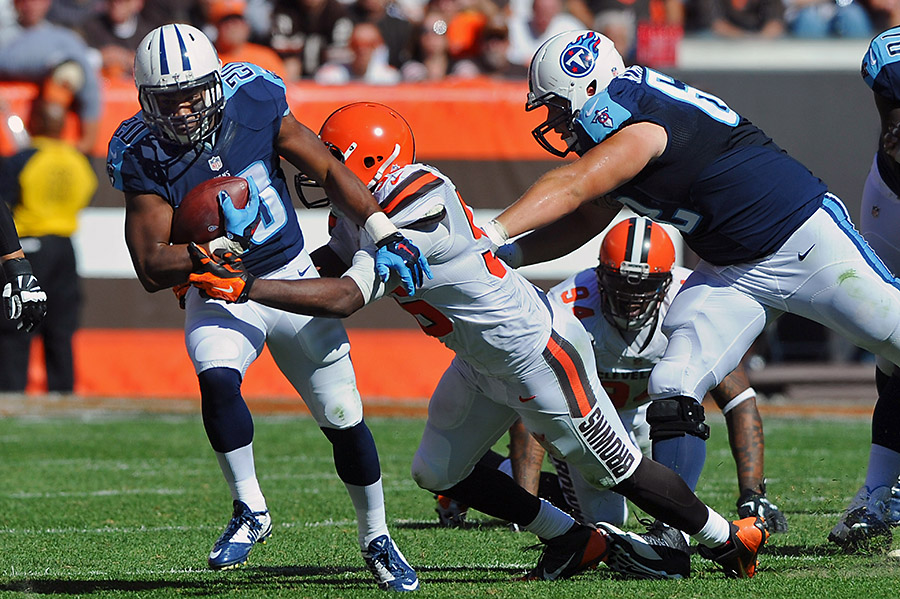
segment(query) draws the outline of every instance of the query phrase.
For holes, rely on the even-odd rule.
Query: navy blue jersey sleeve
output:
[[[867,52],[863,59],[861,73],[864,80],[874,92],[894,102],[900,102],[900,27],[893,27],[876,36],[871,42]]]
[[[260,130],[267,127],[274,120],[280,120],[290,112],[287,102],[285,85],[279,77],[271,72],[251,63],[236,62],[227,64],[223,67],[222,74],[226,106],[232,117],[251,129]]]

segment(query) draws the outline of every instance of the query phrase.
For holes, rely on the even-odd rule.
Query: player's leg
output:
[[[338,320],[313,318],[273,311],[277,315],[270,329],[267,344],[277,365],[301,396],[332,446],[335,468],[350,497],[356,514],[359,544],[365,561],[381,588],[402,591],[411,591],[418,588],[418,577],[391,537],[388,530],[380,465],[375,441],[363,418],[363,410],[349,353],[349,341],[342,323]]]
[[[80,281],[77,273],[74,249],[71,240],[66,237],[47,236],[41,238],[43,257],[51,262],[46,265],[47,276],[38,273],[37,265],[33,262],[33,266],[48,295],[48,312],[42,325],[42,333],[47,379],[47,387],[49,392],[71,393],[74,389],[74,362],[72,341],[79,322],[81,303]]]
[[[222,535],[216,540],[207,560],[211,569],[227,569],[236,567],[247,561],[250,551],[257,542],[265,542],[272,530],[271,518],[256,475],[253,453],[253,423],[251,415],[241,393],[243,374],[262,349],[265,337],[265,323],[251,304],[223,304],[201,299],[197,290],[192,288],[186,298],[185,342],[198,376],[201,394],[201,410],[204,427],[232,496],[233,511],[231,519]]]
[[[721,382],[738,366],[745,351],[777,311],[766,308],[753,298],[720,281],[715,267],[701,263],[687,281],[675,299],[664,320],[663,329],[670,338],[664,357],[652,370],[648,389],[653,400],[648,409],[648,420],[651,425],[651,437],[654,441],[654,458],[679,472],[691,488],[695,488],[705,459],[705,440],[709,434],[701,402],[707,391]]]
[[[499,469],[482,464],[479,459],[508,429],[518,416],[513,409],[494,400],[507,397],[509,392],[505,384],[477,372],[459,359],[455,359],[442,377],[429,403],[429,416],[422,439],[413,461],[412,475],[420,487],[456,499],[488,515],[517,524],[523,529],[533,533],[556,551],[548,558],[547,548],[531,576],[550,580],[568,577],[595,565],[608,554],[609,542],[606,534],[577,524],[572,517],[546,501],[532,495]]]
[[[750,387],[745,369],[741,364],[718,385],[710,390],[710,394],[725,417],[732,454],[736,464],[740,494],[737,503],[738,516],[743,517],[758,515],[765,519],[767,528],[770,532],[777,533],[786,532],[788,528],[785,516],[767,497],[764,473],[764,442],[762,422],[756,403],[755,391]]]
[[[878,356],[885,372],[900,363],[900,284],[853,226],[844,207],[837,198],[827,196],[822,208],[793,235],[775,257],[771,267],[781,266],[787,269],[799,247],[814,247],[793,279],[784,281],[797,289],[785,300],[789,310],[828,326],[854,343]],[[844,517],[832,531],[828,538],[848,549],[889,548],[891,533],[885,522],[890,491],[900,475],[900,426],[890,396],[894,394],[889,383],[885,388],[885,400],[873,416],[873,443],[870,448],[870,461],[873,466],[866,475],[866,483],[851,503]],[[875,442],[876,430],[881,432]]]
[[[700,501],[676,473],[642,456],[640,449],[630,440],[618,415],[599,382],[589,336],[571,314],[554,313],[554,330],[544,354],[545,370],[532,365],[520,388],[511,388],[510,405],[514,405],[528,428],[534,432],[550,454],[565,460],[576,467],[587,482],[598,488],[609,488],[623,495],[650,515],[689,533],[699,542],[716,551],[708,556],[724,566],[731,575],[752,576],[755,571],[756,553],[767,537],[759,522],[746,520],[740,527],[730,523]],[[650,547],[650,539],[639,537],[628,539],[612,535],[611,554],[615,566],[631,573],[641,572],[648,576],[676,577],[689,575],[690,567],[688,556],[682,547],[662,546]],[[524,404],[514,404],[517,396],[537,398]],[[617,534],[615,527],[603,526],[608,533]],[[636,549],[636,542],[644,543],[641,549]]]

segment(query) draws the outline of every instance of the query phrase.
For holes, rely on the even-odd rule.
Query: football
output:
[[[224,235],[224,218],[217,197],[220,191],[224,190],[228,192],[235,207],[240,209],[246,205],[249,197],[249,188],[247,180],[241,177],[225,176],[214,178],[200,183],[188,192],[174,212],[170,237],[170,243],[177,244],[193,242],[202,244]]]

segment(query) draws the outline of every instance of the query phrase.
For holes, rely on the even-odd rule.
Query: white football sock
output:
[[[375,483],[365,486],[359,486],[345,483],[348,492],[356,512],[358,528],[358,537],[361,549],[365,550],[370,542],[377,537],[389,533],[386,523],[386,515],[381,477]]]
[[[708,547],[716,547],[728,542],[730,535],[730,523],[722,516],[707,506],[709,514],[709,518],[701,530],[692,536],[698,543]]]
[[[225,453],[215,452],[216,457],[231,492],[232,498],[243,502],[254,512],[265,511],[267,507],[265,499],[261,491],[255,472],[252,444]]]
[[[561,535],[568,531],[575,523],[575,520],[569,515],[554,506],[545,500],[541,499],[541,505],[538,514],[532,522],[524,526],[524,529],[534,534],[543,539],[550,539]]]
[[[892,450],[880,445],[872,444],[870,450],[870,454],[865,485],[870,492],[880,486],[884,486],[891,487],[897,484],[898,478],[900,475],[900,453]]]

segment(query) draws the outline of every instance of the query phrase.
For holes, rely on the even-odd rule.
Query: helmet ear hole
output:
[[[597,91],[597,83],[596,79],[591,81],[591,83],[587,86],[586,91],[587,96],[590,97],[594,95]]]
[[[368,156],[364,158],[363,162],[366,168],[371,168],[375,165],[376,161],[375,158],[371,157],[372,156]]]

